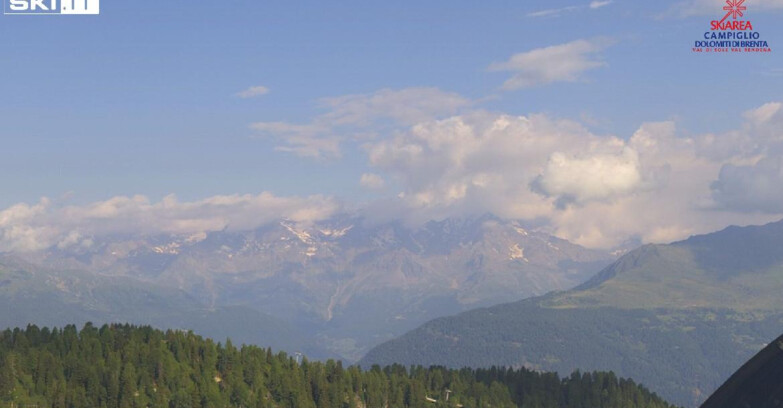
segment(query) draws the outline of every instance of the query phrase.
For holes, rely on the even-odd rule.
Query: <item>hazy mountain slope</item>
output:
[[[356,360],[369,348],[415,327],[432,318],[572,287],[583,282],[614,259],[609,253],[586,249],[546,234],[525,229],[517,222],[501,220],[492,216],[464,219],[448,219],[413,228],[398,222],[372,224],[362,218],[343,216],[312,225],[300,225],[284,220],[250,231],[226,231],[190,236],[116,237],[96,239],[90,247],[53,248],[45,252],[26,256],[30,262],[56,268],[84,269],[105,275],[124,276],[157,285],[180,289],[214,307],[236,306],[249,307],[281,319],[302,330],[333,351],[350,360]]]
[[[765,408],[780,407],[783,403],[783,335],[766,347],[734,373],[716,392],[712,394],[701,407],[705,408],[742,407]]]
[[[783,246],[783,221],[761,227],[733,228],[669,245],[648,245],[628,253],[588,282],[574,290],[468,312],[452,317],[437,319],[401,337],[371,350],[361,362],[366,365],[376,363],[431,364],[484,366],[510,364],[567,372],[576,368],[610,370],[635,378],[675,403],[697,405],[739,365],[757,351],[783,328],[783,260],[778,254]],[[712,262],[713,257],[719,257],[726,262]]]
[[[82,324],[89,321],[97,324],[111,322],[151,324],[156,327],[169,327],[194,330],[198,333],[224,339],[229,336],[237,343],[254,343],[290,351],[306,351],[315,356],[328,356],[327,352],[312,345],[305,336],[282,321],[246,307],[219,308],[207,308],[184,291],[142,283],[126,277],[107,277],[88,272],[75,270],[50,270],[31,265],[12,257],[0,257],[0,327],[23,327],[28,324],[49,325]]]

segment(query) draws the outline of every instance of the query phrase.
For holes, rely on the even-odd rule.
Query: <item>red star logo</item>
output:
[[[726,0],[727,5],[722,8],[728,12],[723,18],[721,22],[725,21],[731,15],[735,21],[739,17],[743,17],[744,15],[743,11],[747,10],[747,7],[742,5],[746,0]]]

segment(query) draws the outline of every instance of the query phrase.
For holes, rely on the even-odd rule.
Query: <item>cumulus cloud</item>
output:
[[[692,137],[701,155],[727,164],[742,165],[754,164],[765,156],[783,153],[783,111],[781,103],[771,102],[750,110],[744,113],[745,122],[737,129],[721,133],[709,133]]]
[[[512,76],[503,85],[504,90],[513,90],[549,84],[556,82],[575,82],[581,79],[584,72],[607,66],[607,64],[602,58],[601,52],[612,44],[609,39],[600,39],[586,40],[582,39],[567,43],[533,50],[513,55],[508,61],[494,63],[489,66],[490,71],[512,72]]]
[[[539,114],[516,116],[480,111],[473,111],[443,119],[427,121],[411,126],[407,131],[363,143],[369,162],[381,174],[402,188],[397,197],[374,203],[367,213],[385,219],[402,218],[414,224],[455,215],[491,213],[507,218],[529,220],[563,238],[591,247],[611,247],[629,240],[664,242],[685,238],[691,234],[709,232],[727,225],[770,222],[783,216],[779,191],[781,186],[779,157],[783,156],[783,136],[777,101],[747,111],[740,126],[728,132],[709,134],[683,135],[671,121],[642,124],[630,137],[594,134],[580,123]],[[736,201],[742,197],[751,197],[745,202]]]
[[[360,185],[365,188],[370,189],[375,189],[373,190],[382,189],[385,185],[385,181],[380,175],[372,173],[365,173],[361,175],[360,181]]]
[[[412,127],[409,132],[398,134],[394,137],[365,144],[370,164],[391,175],[405,187],[397,203],[388,207],[399,209],[400,216],[417,217],[422,220],[467,212],[490,212],[509,218],[529,218],[544,217],[550,215],[557,197],[546,197],[531,190],[530,185],[547,166],[548,158],[558,151],[570,156],[601,154],[622,150],[624,142],[614,137],[597,137],[575,122],[550,118],[545,115],[514,116],[484,112],[474,112],[470,114],[420,124]]]
[[[722,167],[718,178],[712,185],[713,197],[719,208],[743,212],[758,212],[776,214],[783,213],[783,157],[767,157],[753,165],[739,166],[727,164]]]
[[[569,156],[560,152],[556,152],[551,155],[543,173],[533,182],[537,189],[546,195],[559,197],[560,203],[573,202],[584,202],[594,200],[605,200],[630,193],[638,189],[643,183],[638,155],[633,149],[626,147],[619,152],[612,154],[601,154]]]
[[[261,96],[269,93],[269,89],[264,86],[252,86],[236,94],[237,97],[245,99],[250,98]]]
[[[302,124],[279,122],[259,122],[251,124],[251,128],[265,135],[274,137],[284,143],[276,149],[305,157],[340,157],[340,144],[347,139],[372,137],[378,129],[389,125],[393,126],[408,125],[451,114],[471,105],[471,101],[455,93],[445,92],[435,88],[420,87],[422,88],[407,88],[399,90],[384,89],[368,94],[357,94],[321,99],[318,105],[327,112],[314,118],[310,123]]]
[[[771,102],[754,109],[748,111],[743,115],[755,126],[764,126],[770,124],[774,124],[776,125],[783,124],[783,103],[777,102]]]
[[[360,175],[358,184],[365,189],[388,189],[389,184],[399,188],[394,195],[369,204],[365,214],[376,220],[401,219],[414,224],[447,217],[490,212],[502,217],[529,220],[561,237],[589,247],[611,247],[627,241],[661,242],[684,238],[689,234],[707,232],[727,225],[766,222],[782,216],[777,190],[770,192],[767,187],[779,182],[779,158],[783,156],[783,104],[773,101],[744,112],[736,129],[722,132],[682,135],[673,121],[644,123],[632,135],[595,134],[579,122],[538,114],[516,116],[474,109],[472,100],[433,88],[410,88],[322,99],[319,104],[326,111],[306,123],[262,122],[251,125],[257,132],[284,141],[277,149],[311,157],[340,157],[342,143],[362,148],[373,171]],[[608,42],[582,40],[517,55],[491,68],[516,72],[510,82],[513,87],[562,80],[577,80],[584,71],[604,65],[596,55]],[[12,231],[21,238],[32,232],[23,228]],[[556,69],[545,68],[558,62],[562,64]]]
[[[33,251],[55,246],[90,245],[92,237],[116,234],[188,234],[231,229],[251,229],[281,218],[286,218],[298,223],[307,223],[327,218],[340,210],[340,203],[332,198],[321,196],[299,197],[279,197],[266,192],[256,195],[238,195],[216,196],[197,201],[181,202],[174,196],[168,196],[156,203],[144,196],[118,197],[81,206],[56,206],[46,197],[36,204],[17,204],[0,212],[0,251]]]

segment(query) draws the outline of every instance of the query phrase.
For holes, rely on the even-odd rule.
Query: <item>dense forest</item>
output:
[[[434,320],[422,327],[371,350],[359,364],[364,367],[395,363],[433,365],[449,367],[487,367],[501,364],[516,365],[521,364],[541,370],[567,374],[578,368],[611,372],[640,381],[671,403],[686,406],[697,406],[740,366],[772,339],[779,335],[783,322],[783,313],[745,313],[722,309],[678,309],[632,310],[616,308],[549,308],[540,306],[540,299],[530,299]]]
[[[339,361],[314,362],[253,346],[234,347],[229,339],[223,344],[183,331],[162,331],[148,327],[125,325],[105,325],[99,328],[87,323],[80,331],[73,325],[60,329],[39,328],[31,325],[24,329],[6,330],[0,334],[0,407],[106,408],[157,407],[288,407],[293,408],[448,407],[571,407],[662,408],[671,406],[631,380],[619,379],[612,373],[574,373],[569,377],[560,379],[556,374],[504,368],[450,370],[439,367],[426,368],[395,365],[363,371],[358,366],[344,367]]]

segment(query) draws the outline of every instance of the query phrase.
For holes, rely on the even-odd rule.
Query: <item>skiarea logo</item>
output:
[[[708,31],[704,32],[702,39],[695,41],[692,52],[705,53],[769,53],[771,49],[767,41],[763,39],[760,33],[755,31],[751,21],[743,19],[747,10],[746,0],[726,0],[726,5],[722,7],[725,13],[721,20],[712,20]]]

